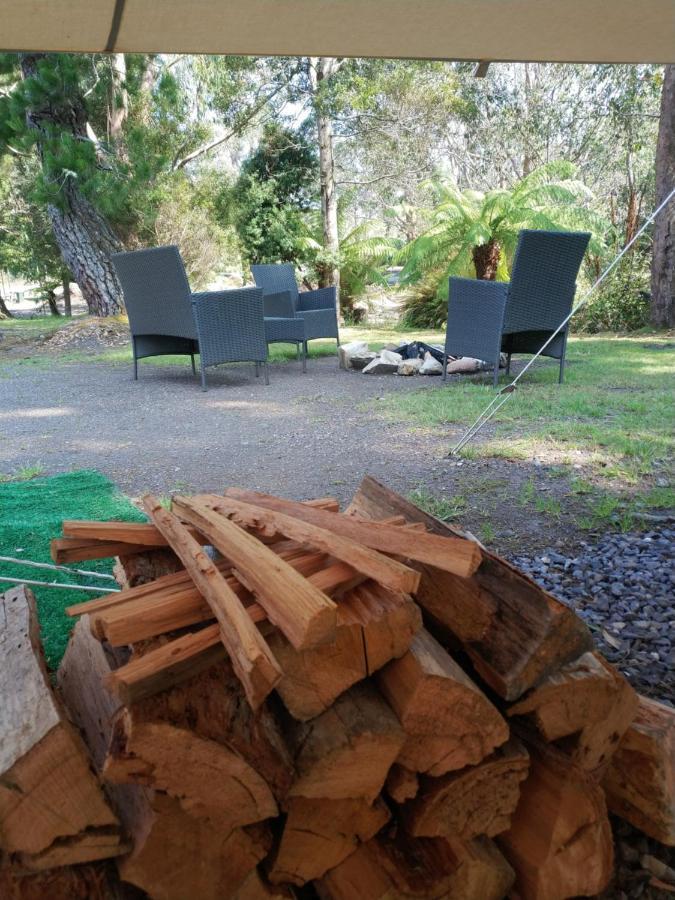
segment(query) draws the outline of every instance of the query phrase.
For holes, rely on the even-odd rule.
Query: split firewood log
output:
[[[295,797],[289,799],[285,822],[279,843],[268,866],[268,877],[272,883],[289,883],[300,886],[311,880],[319,878],[336,866],[354,851],[360,842],[369,841],[386,823],[391,815],[385,803],[379,798],[371,805],[364,799],[349,799],[335,800]]]
[[[559,742],[564,738],[574,738],[565,742],[564,748],[574,762],[589,771],[601,775],[617,749],[622,736],[634,718],[638,707],[638,696],[623,676],[597,653],[586,653],[550,676],[526,696],[508,709],[509,716],[525,716],[533,721],[537,729],[546,741]]]
[[[387,776],[385,787],[386,792],[393,801],[398,804],[402,804],[416,796],[419,788],[419,780],[418,773],[403,766],[395,762]]]
[[[4,624],[0,636],[0,818],[0,850],[12,855],[24,867],[36,870],[112,857],[126,850],[118,820],[110,807],[92,770],[86,748],[80,736],[68,720],[61,703],[52,690],[41,648],[35,598],[26,587],[20,586],[0,595],[0,618]]]
[[[671,707],[641,696],[636,717],[624,735],[602,783],[610,811],[626,820],[655,839],[669,846],[675,846],[675,710]]]
[[[528,774],[529,754],[519,741],[511,739],[508,743],[477,765],[437,778],[421,778],[419,790],[415,798],[403,806],[401,816],[409,833],[417,837],[453,837],[469,840],[480,835],[495,836],[508,828],[519,800],[521,784]]]
[[[523,900],[562,900],[573,897],[595,895],[603,891],[611,878],[613,863],[613,844],[603,791],[591,775],[569,761],[564,754],[542,743],[530,748],[532,758],[528,776],[521,786],[520,799],[509,829],[499,836],[498,843],[516,872],[516,893]]]
[[[319,716],[306,723],[289,723],[289,743],[294,755],[297,775],[288,796],[333,799],[364,798],[372,802],[381,791],[389,769],[399,753],[405,737],[395,715],[373,686],[363,681],[341,695],[330,708]]]
[[[548,675],[592,648],[592,639],[586,626],[574,612],[498,556],[482,549],[480,566],[471,577],[459,577],[428,564],[411,563],[422,573],[422,579],[415,598],[423,609],[445,626],[462,642],[479,676],[503,699],[515,700]],[[360,515],[375,519],[402,513],[408,522],[422,522],[431,533],[457,538],[457,531],[386,488],[374,479],[366,475],[349,508]]]
[[[377,674],[376,681],[381,691],[398,716],[407,736],[398,761],[408,769],[437,775],[478,763],[508,739],[509,731],[505,720],[477,686],[428,631],[422,628],[413,639],[407,652],[400,658],[391,662]]]
[[[320,900],[400,900],[419,898],[426,900],[502,900],[509,890],[514,880],[513,870],[492,842],[485,838],[469,842],[453,841],[442,838],[426,838],[412,839],[403,833],[390,835],[382,834],[364,844],[315,884]]]

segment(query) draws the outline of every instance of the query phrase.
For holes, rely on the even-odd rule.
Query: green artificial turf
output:
[[[49,547],[51,538],[60,536],[62,519],[82,519],[144,521],[145,517],[116,487],[111,481],[97,471],[83,470],[71,473],[19,482],[12,481],[0,484],[0,555],[42,562],[51,562]],[[64,652],[74,621],[64,614],[65,606],[98,596],[84,591],[37,587],[33,587],[37,602],[46,660],[50,669],[55,671]],[[73,575],[67,572],[30,568],[0,561],[0,576],[78,584],[113,585],[105,581]],[[111,573],[113,560],[107,559],[73,564],[72,568]],[[12,585],[0,582],[0,592],[10,589]]]

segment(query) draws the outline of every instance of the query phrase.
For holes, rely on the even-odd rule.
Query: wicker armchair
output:
[[[305,319],[296,317],[290,293],[285,291],[274,294],[266,294],[263,298],[264,309],[265,335],[267,343],[292,343],[296,345],[296,353],[302,360],[302,371],[306,374],[306,352],[307,340]]]
[[[269,384],[262,291],[258,288],[192,293],[178,248],[174,246],[157,248],[114,254],[112,258],[122,288],[131,330],[134,366],[134,379],[138,379],[138,359],[161,355],[189,355],[195,372],[194,355],[199,353],[202,389],[207,390],[205,368],[227,362],[254,361],[257,376],[262,363]]]
[[[471,356],[494,364],[494,386],[498,383],[500,352],[506,352],[508,374],[513,353],[535,354],[570,312],[576,289],[576,280],[590,237],[590,233],[523,230],[520,234],[513,264],[511,281],[507,283],[450,277],[443,379],[447,379],[447,356]],[[560,360],[559,384],[563,378],[568,328],[564,327],[542,354]]]
[[[339,346],[339,334],[337,316],[336,288],[332,287],[300,292],[297,285],[293,266],[289,264],[264,264],[260,265],[252,265],[251,269],[256,285],[262,288],[265,296],[285,293],[289,295],[293,312],[295,318],[303,319],[305,323],[305,353],[307,349],[307,341],[318,338],[335,338]]]

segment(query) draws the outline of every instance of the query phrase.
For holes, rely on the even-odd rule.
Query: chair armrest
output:
[[[296,308],[297,311],[305,311],[332,308],[336,308],[336,289],[334,285],[329,287],[323,288],[315,290],[299,292]]]
[[[295,313],[292,296],[289,291],[275,292],[277,293],[264,294],[263,298],[264,312],[264,317],[285,318],[293,318]]]
[[[509,287],[509,283],[452,277],[449,281],[449,294],[445,349],[446,354],[454,356],[470,356],[493,363],[500,352],[504,315]]]

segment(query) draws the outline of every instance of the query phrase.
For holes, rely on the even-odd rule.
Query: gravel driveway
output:
[[[142,366],[138,383],[132,380],[130,367],[97,363],[44,363],[39,366],[8,366],[0,383],[0,472],[10,473],[40,461],[49,474],[80,468],[98,468],[117,482],[124,491],[135,497],[144,491],[221,490],[228,484],[239,484],[301,498],[331,493],[348,500],[366,471],[405,493],[422,482],[443,462],[449,443],[449,435],[412,436],[410,428],[381,418],[367,401],[375,401],[386,392],[441,388],[440,378],[369,377],[338,369],[335,357],[309,361],[306,376],[294,362],[270,365],[270,386],[253,376],[253,366],[226,367],[211,371],[208,392],[203,393],[188,366]]]

